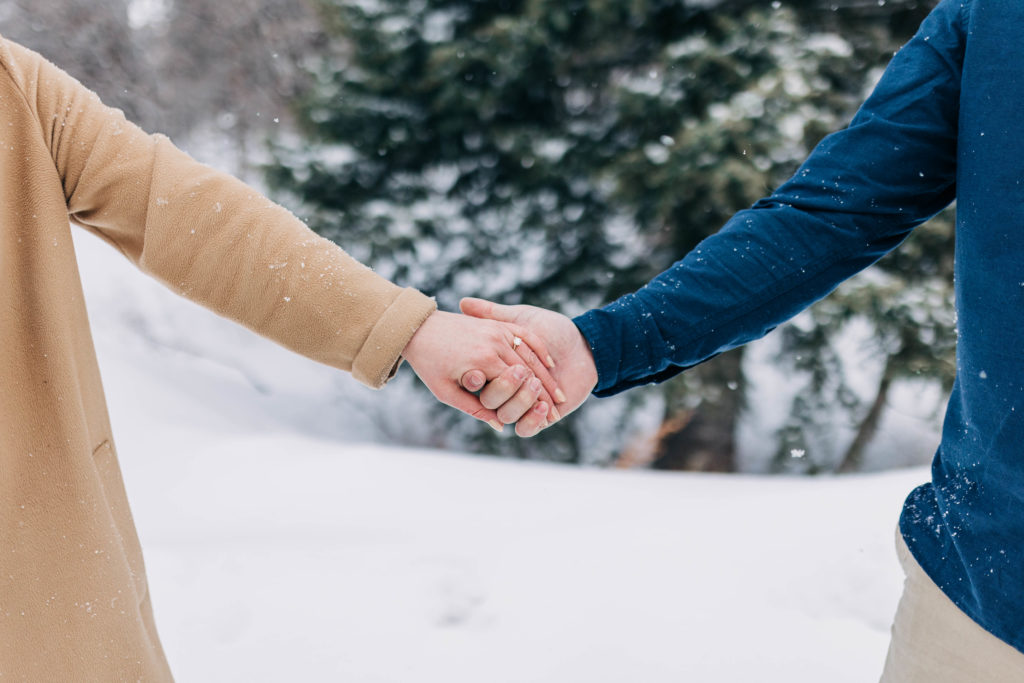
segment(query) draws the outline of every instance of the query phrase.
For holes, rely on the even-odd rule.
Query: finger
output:
[[[554,392],[564,399],[564,395],[552,376],[532,351],[521,344],[518,349],[514,350],[510,347],[499,354],[500,359],[511,366],[527,362],[527,366],[542,383],[542,391],[539,399],[546,401],[549,406],[548,420],[553,422],[559,420],[561,416],[555,405],[550,387],[554,387]]]
[[[475,369],[465,372],[460,381],[462,387],[471,392],[476,392],[481,390],[486,383],[486,377],[484,372],[480,370]]]
[[[546,344],[540,336],[525,328],[518,325],[514,327],[515,334],[521,338],[539,358],[543,360],[544,365],[548,368],[555,368],[555,361],[551,356]]]
[[[468,364],[469,369],[464,371],[461,376],[453,376],[452,380],[458,380],[461,385],[462,378],[467,378],[467,373],[480,372],[485,383],[495,379],[514,365],[524,365],[519,356],[511,351],[511,340],[505,340],[501,341],[493,341],[494,345],[484,352],[476,355]],[[511,334],[507,330],[501,334]],[[527,371],[527,377],[531,374]],[[471,382],[473,378],[468,378]]]
[[[516,316],[511,310],[511,307],[485,300],[471,297],[465,297],[460,302],[460,309],[464,314],[479,318],[485,318],[507,322],[515,322]]]
[[[515,430],[517,435],[521,437],[526,438],[534,436],[549,425],[547,418],[548,406],[542,401],[536,404],[516,425]]]
[[[514,328],[515,332],[521,332],[521,338],[525,341],[513,349],[516,353],[542,382],[549,395],[559,403],[563,403],[566,399],[565,395],[549,370],[548,366],[542,361],[535,348],[528,337],[535,336],[525,330]]]
[[[531,375],[527,367],[518,363],[514,363],[498,376],[489,382],[479,394],[480,403],[487,409],[495,410],[510,400]],[[519,358],[513,354],[513,358]]]
[[[542,384],[538,378],[534,377],[526,381],[511,399],[497,409],[498,421],[504,424],[513,424],[529,412],[533,406],[537,403],[537,399],[542,389]]]
[[[504,426],[499,420],[496,412],[485,407],[476,395],[470,393],[458,387],[453,382],[449,388],[436,395],[442,402],[486,423],[498,432],[503,432]]]

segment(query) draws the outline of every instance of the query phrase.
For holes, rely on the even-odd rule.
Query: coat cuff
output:
[[[414,288],[407,288],[402,290],[379,318],[353,361],[352,374],[359,381],[373,388],[380,388],[395,375],[402,361],[401,355],[405,347],[420,326],[437,308],[436,302]]]

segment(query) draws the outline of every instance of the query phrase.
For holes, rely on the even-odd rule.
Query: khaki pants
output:
[[[987,632],[957,607],[924,572],[910,553],[901,535],[897,531],[897,552],[905,574],[904,592],[898,606],[891,631],[892,635],[881,683],[1024,683],[1024,654]]]

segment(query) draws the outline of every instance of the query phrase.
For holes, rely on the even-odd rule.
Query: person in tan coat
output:
[[[69,220],[99,235],[145,271],[177,292],[304,355],[348,372],[372,388],[384,385],[404,357],[438,398],[500,428],[526,414],[556,418],[550,396],[558,392],[544,366],[550,360],[540,342],[520,327],[436,311],[435,302],[420,292],[391,284],[306,228],[298,219],[237,180],[195,162],[163,137],[147,135],[64,72],[29,50],[0,38],[0,445],[0,681],[172,681],[155,628],[142,555],[120,475],[71,240]],[[474,369],[474,389],[494,379],[479,397],[461,388],[460,379]]]

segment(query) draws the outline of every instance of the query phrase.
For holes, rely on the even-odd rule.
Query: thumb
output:
[[[486,378],[483,372],[479,370],[471,370],[463,374],[460,383],[462,387],[471,392],[475,392],[481,390],[484,386],[486,382]]]
[[[470,297],[465,297],[460,302],[460,310],[465,314],[473,317],[482,318],[486,318],[503,322],[516,322],[517,316],[513,311],[513,307],[497,304],[487,300]]]

